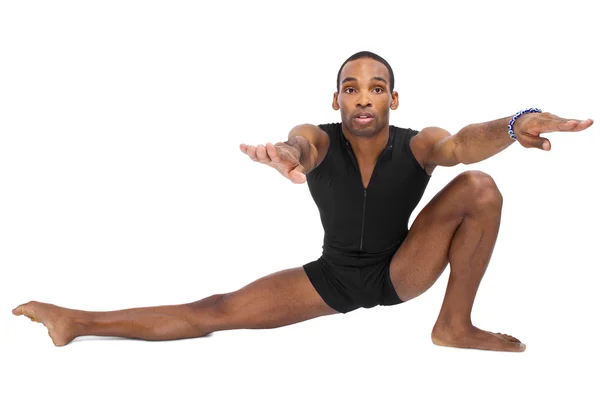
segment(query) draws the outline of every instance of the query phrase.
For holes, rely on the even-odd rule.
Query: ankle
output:
[[[460,333],[469,331],[473,329],[473,325],[470,316],[443,315],[440,315],[437,320],[434,326],[433,331],[450,331]]]
[[[94,319],[94,312],[81,311],[77,310],[77,311],[69,315],[70,324],[73,331],[78,336],[85,336],[89,330],[93,328],[95,322]]]

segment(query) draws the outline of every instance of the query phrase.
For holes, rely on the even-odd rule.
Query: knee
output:
[[[503,199],[502,195],[493,178],[489,175],[481,171],[472,170],[464,172],[460,175],[470,205],[479,209],[500,208],[502,207]]]
[[[239,290],[237,291],[229,292],[213,296],[212,309],[215,316],[221,319],[226,318],[230,318],[244,312],[242,310],[243,305],[239,302]]]
[[[225,314],[227,305],[225,304],[226,294],[214,294],[203,299],[192,303],[186,304],[191,308],[193,312],[198,313],[206,313],[208,310],[211,315],[218,315]]]
[[[229,312],[226,302],[226,294],[216,294],[192,303],[186,304],[189,312],[187,316],[186,320],[199,328],[202,333],[202,335],[219,330],[222,323],[226,318]]]

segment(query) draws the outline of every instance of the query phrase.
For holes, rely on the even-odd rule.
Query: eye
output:
[[[349,87],[345,89],[344,88],[344,93],[350,94],[350,93],[354,92],[354,88],[350,87]]]
[[[375,93],[380,94],[384,93],[384,91],[381,87],[377,87],[374,89]]]

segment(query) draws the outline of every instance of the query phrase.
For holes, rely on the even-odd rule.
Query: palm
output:
[[[589,119],[585,120],[565,119],[549,113],[543,113],[539,114],[528,114],[517,120],[519,130],[515,130],[519,141],[524,147],[531,148],[542,148],[546,150],[550,150],[550,143],[547,139],[540,137],[540,134],[559,131],[568,132],[577,132],[588,128],[593,124],[593,120]]]
[[[274,145],[268,142],[266,146],[262,145],[254,146],[243,144],[240,145],[240,150],[247,155],[254,161],[268,165],[274,168],[278,171],[285,177],[296,183],[304,183],[306,180],[304,173],[304,169],[300,163],[297,155],[298,151],[294,148],[284,143],[277,143]]]

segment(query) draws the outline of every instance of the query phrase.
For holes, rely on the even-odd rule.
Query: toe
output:
[[[512,336],[501,333],[492,333],[492,335],[501,340],[497,342],[497,346],[499,346],[498,350],[502,351],[515,352],[521,352],[525,351],[526,347],[525,345]]]
[[[505,349],[506,351],[517,352],[521,352],[525,351],[526,347],[523,343],[511,342],[506,342]]]
[[[507,341],[517,343],[521,343],[519,340],[514,337],[513,336],[497,332],[498,333],[493,333],[493,335],[501,338]]]
[[[522,342],[518,339],[510,335],[506,335],[509,339],[510,340],[514,342],[520,343]]]
[[[501,334],[505,339],[512,342],[521,343],[518,339],[510,335],[506,334]]]
[[[26,305],[27,303],[17,306],[14,310],[13,308],[12,313],[17,316],[22,315],[23,315],[23,309]]]
[[[13,314],[16,315],[23,315],[27,317],[31,320],[35,322],[39,322],[39,320],[37,319],[35,314],[37,310],[36,306],[35,308],[36,303],[34,302],[29,302],[19,306],[13,310]]]

